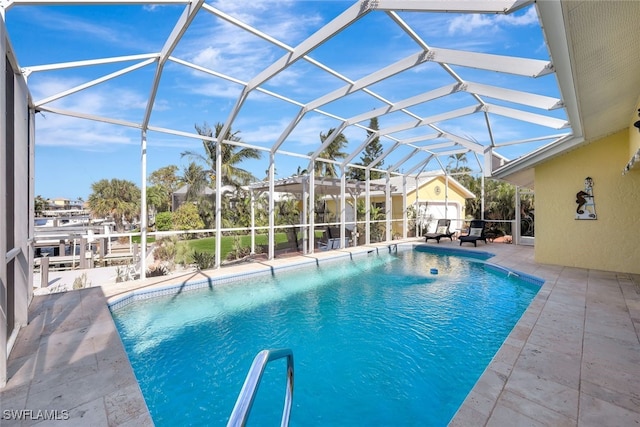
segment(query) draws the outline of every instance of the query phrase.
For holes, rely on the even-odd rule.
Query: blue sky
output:
[[[184,8],[180,5],[150,6],[15,6],[6,13],[7,28],[21,67],[159,52]],[[36,194],[46,197],[88,198],[92,183],[104,178],[128,179],[140,185],[140,130],[43,112],[36,117]],[[398,13],[430,46],[548,60],[548,55],[534,9],[528,7],[512,16]],[[242,88],[238,84],[168,61],[161,80],[150,121],[152,126],[194,133],[194,124],[225,122]],[[173,56],[246,82],[282,56],[286,51],[201,10],[173,53]],[[354,81],[419,51],[418,47],[384,12],[372,12],[308,55]],[[352,4],[344,1],[228,1],[206,3],[290,46],[296,46]],[[52,107],[139,123],[143,117],[155,67],[151,65],[47,104]],[[299,107],[254,90],[232,125],[245,142],[269,148],[299,111]],[[304,104],[345,85],[343,81],[304,61],[298,61],[262,87]],[[119,63],[30,73],[29,84],[35,102],[141,61]],[[438,64],[426,62],[369,88],[390,101],[396,101],[446,85],[452,81]],[[155,132],[148,132],[147,173],[172,163],[183,169],[189,162],[179,154],[184,151],[202,149],[199,140]],[[532,79],[461,67],[452,67],[464,80],[559,97],[554,74]],[[312,112],[307,114],[283,145],[281,150],[307,154],[319,145],[319,134],[339,124],[336,119]],[[560,132],[497,116],[491,120],[495,138],[500,143]],[[361,91],[322,107],[322,111],[345,118],[385,105],[379,100]],[[447,130],[483,143],[489,140],[482,114],[446,122]],[[468,94],[461,93],[410,108],[412,113],[425,117],[472,104]],[[307,160],[278,154],[276,158],[277,178],[289,176],[299,167],[307,168]],[[512,159],[542,145],[545,141],[505,147],[498,152]],[[350,145],[346,151],[354,150],[364,139],[366,131],[352,126],[344,130]],[[262,180],[269,163],[266,153],[261,159],[242,165]],[[408,121],[408,115],[398,112],[379,118],[380,129]],[[404,147],[385,160],[385,168],[407,154],[411,150]],[[407,130],[396,135],[405,138],[420,134],[420,130]],[[549,114],[564,117],[562,109]],[[384,148],[393,142],[382,138]]]

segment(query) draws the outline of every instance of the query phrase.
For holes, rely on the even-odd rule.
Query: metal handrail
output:
[[[227,424],[227,427],[245,426],[260,382],[266,366],[270,362],[285,357],[287,358],[287,377],[286,390],[283,413],[281,423],[282,427],[288,426],[292,404],[293,394],[294,373],[293,354],[292,350],[288,349],[274,349],[270,350],[262,350],[256,356],[251,366]]]

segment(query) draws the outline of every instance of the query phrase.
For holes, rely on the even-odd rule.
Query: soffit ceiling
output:
[[[555,14],[560,22],[547,31],[555,39],[550,41],[552,55],[555,48],[558,56],[562,55],[562,45],[566,43],[566,54],[562,56],[568,63],[565,68],[570,70],[570,77],[560,83],[563,93],[574,93],[575,104],[574,135],[560,142],[543,147],[508,164],[498,170],[497,176],[524,187],[534,188],[534,167],[542,162],[585,144],[626,129],[635,115],[640,91],[640,36],[637,19],[640,15],[640,1],[561,1],[561,13]],[[542,2],[543,18],[552,15],[551,10],[544,16],[544,9],[554,2]],[[620,164],[621,173],[625,165]]]
[[[570,42],[570,55],[574,69],[574,78],[579,109],[585,140],[591,141],[627,128],[640,94],[640,33],[638,25],[640,14],[640,1],[564,1],[562,4],[565,24]]]
[[[427,171],[444,169],[452,155],[466,154],[478,161],[470,166],[476,170],[484,166],[483,157],[495,150],[498,154],[514,146],[535,147],[564,139],[582,125],[585,135],[595,135],[623,125],[623,117],[628,117],[628,102],[608,98],[617,108],[605,117],[599,116],[604,96],[611,93],[596,76],[605,73],[609,83],[624,77],[637,80],[637,76],[615,74],[620,61],[631,61],[622,54],[614,56],[610,68],[592,60],[612,55],[605,48],[620,50],[625,41],[624,29],[631,21],[638,6],[629,5],[612,15],[606,8],[607,2],[564,2],[565,22],[570,28],[572,56],[587,69],[573,68],[578,100],[571,88],[555,86],[572,71],[551,60],[548,53],[525,51],[515,55],[494,54],[495,49],[460,43],[449,46],[432,46],[427,32],[418,28],[419,18],[432,13],[446,13],[502,15],[508,15],[536,5],[527,0],[463,1],[367,0],[347,4],[344,11],[296,44],[290,45],[201,0],[185,1],[108,1],[2,0],[8,23],[14,8],[59,5],[180,5],[182,11],[161,45],[150,51],[118,55],[119,46],[113,45],[113,56],[96,59],[91,51],[76,55],[74,61],[21,63],[22,52],[16,52],[17,61],[30,83],[36,76],[87,67],[110,66],[110,71],[87,81],[33,99],[33,108],[41,112],[111,124],[141,131],[202,140],[202,136],[186,128],[173,128],[156,119],[160,108],[159,93],[169,80],[165,75],[178,67],[233,84],[239,93],[224,111],[224,129],[234,129],[252,97],[259,96],[289,107],[277,134],[267,143],[224,141],[231,144],[255,148],[267,153],[297,157],[305,161],[322,160],[321,152],[340,133],[357,127],[364,136],[358,141],[350,140],[346,159],[335,162],[337,166],[347,166],[357,161],[369,140],[366,133],[369,120],[375,117],[384,125],[373,134],[384,142],[384,153],[371,165],[373,170],[384,161],[384,170],[411,175]],[[216,69],[201,65],[189,58],[182,43],[192,24],[204,20],[223,21],[250,36],[260,38],[271,49],[281,50],[279,56],[249,76],[233,76],[224,68]],[[367,73],[352,76],[319,60],[328,49],[354,55],[338,38],[344,32],[354,33],[374,15],[382,15],[395,24],[389,37],[404,37],[407,55],[399,57],[396,52],[377,52],[375,58],[359,56],[358,61],[367,62]],[[62,101],[76,94],[142,69],[152,69],[142,87],[149,88],[142,113],[130,116],[115,114],[111,116],[70,108]],[[331,83],[322,94],[310,96],[279,90],[275,82],[287,78],[287,71],[301,63],[324,72]],[[317,143],[312,147],[287,143],[311,115],[332,119],[335,132],[327,135],[323,145]],[[512,140],[499,128],[506,123],[506,127],[535,126],[538,130],[529,138]],[[426,77],[438,72],[438,85],[415,85],[407,78],[429,66]],[[545,83],[528,89],[502,84],[504,76],[516,76],[524,81],[541,80]],[[480,133],[465,132],[465,122],[483,125]],[[600,17],[607,25],[593,35],[580,32],[601,25]],[[580,107],[580,123],[572,122],[574,116],[567,108]],[[366,97],[372,102],[356,104],[349,101],[355,97]],[[246,51],[247,61],[261,57],[258,52]],[[317,93],[319,82],[311,81],[308,92]],[[606,31],[624,21],[614,36]],[[622,99],[632,95],[616,88]],[[484,79],[478,78],[470,70],[485,73]],[[552,53],[555,39],[547,37]],[[600,48],[595,52],[588,51],[596,42]],[[394,96],[401,88],[403,97]]]

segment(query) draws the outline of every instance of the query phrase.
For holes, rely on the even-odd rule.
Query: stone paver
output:
[[[123,347],[106,303],[106,299],[101,288],[97,287],[69,292],[34,297],[30,309],[30,323],[20,331],[9,361],[10,378],[5,388],[0,390],[0,425],[7,426],[51,425],[56,424],[67,426],[119,426],[134,420],[138,426],[153,425],[147,408]]]
[[[464,248],[471,251],[486,251],[496,254],[489,262],[545,279],[545,283],[452,420],[450,426],[613,426],[640,425],[640,276],[539,264],[534,262],[534,248],[494,243]],[[144,289],[250,271],[265,270],[294,263],[331,257],[349,251],[331,251],[311,255],[242,264],[227,268],[202,272],[187,272],[179,276],[158,278],[35,297],[30,306],[30,323],[20,331],[9,360],[9,380],[7,386],[0,391],[0,425],[129,426],[153,425],[107,306],[107,300],[119,298],[135,289]],[[31,410],[35,416],[38,410],[56,411],[69,420],[53,421],[39,419],[18,421],[5,416],[7,411]],[[438,245],[459,248],[458,242],[443,242]]]
[[[640,276],[636,275],[538,264],[533,261],[533,248],[518,248],[516,256],[511,256],[509,245],[488,245],[487,250],[497,253],[492,262],[543,278],[545,283],[536,297],[477,383],[451,422],[450,426],[625,426],[640,425],[640,342],[638,336],[640,321]],[[497,397],[490,403],[478,400],[478,395]],[[495,380],[497,374],[502,375],[502,388]]]

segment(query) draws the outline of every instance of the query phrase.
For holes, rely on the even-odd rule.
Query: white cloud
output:
[[[220,61],[221,53],[220,49],[208,46],[195,54],[192,59],[195,64],[211,68],[215,68],[215,65]]]
[[[535,8],[531,7],[522,15],[497,15],[495,18],[496,22],[510,26],[522,26],[537,25],[539,20],[536,12]]]
[[[50,9],[45,12],[39,8],[34,8],[30,13],[30,18],[39,26],[46,29],[51,29],[59,32],[62,28],[66,34],[75,34],[75,37],[88,40],[101,40],[110,43],[130,46],[133,41],[130,37],[126,37],[126,33],[122,31],[122,28],[111,25],[105,25],[101,22],[94,23],[87,19],[80,18],[77,14],[73,15],[64,13],[56,12]]]
[[[113,86],[108,83],[88,88],[51,102],[58,108],[89,114],[107,114],[117,117],[125,118],[121,114],[133,111],[138,112],[146,108],[147,95],[140,92],[117,85]],[[85,81],[73,76],[66,76],[63,78],[47,77],[39,79],[30,86],[32,94],[37,102],[77,86]]]
[[[469,34],[477,31],[490,32],[498,31],[505,27],[537,25],[538,19],[535,8],[531,7],[523,15],[487,15],[477,14],[456,16],[449,23],[448,30],[449,34]]]
[[[104,152],[111,151],[117,146],[139,144],[139,140],[127,135],[125,128],[106,124],[43,112],[36,122],[37,146],[54,146],[80,149],[84,151]]]
[[[199,65],[218,71],[224,70],[225,74],[241,79],[248,80],[284,55],[288,51],[213,16],[192,28],[178,48],[187,59]],[[239,2],[222,0],[215,2],[214,6],[227,14],[248,24],[269,36],[294,46],[308,36],[309,28],[318,27],[323,21],[319,15],[305,13],[303,8],[294,8],[297,2],[287,1],[263,1]]]
[[[112,125],[43,112],[36,122],[37,144],[47,146],[57,146],[81,148],[90,151],[102,151],[109,150],[111,145],[136,144],[140,143],[137,139],[126,136],[127,130],[119,126]],[[133,122],[140,121],[146,104],[146,98],[141,93],[120,87],[114,88],[97,86],[54,101],[49,105],[53,107],[82,114],[87,114],[110,117],[116,117]],[[42,99],[65,90],[78,84],[78,79],[72,77],[67,79],[47,78],[41,79],[34,83],[31,88],[36,100]]]
[[[469,34],[479,30],[487,31],[496,30],[495,21],[491,17],[484,15],[474,14],[472,15],[464,15],[456,17],[450,21],[448,29],[449,34]]]
[[[320,132],[325,133],[331,128],[334,128],[338,125],[336,121],[324,116],[318,115],[313,115],[303,120],[292,133],[288,139],[292,143],[298,146],[305,147],[309,147],[309,151],[320,145]],[[303,150],[304,154],[308,153]]]
[[[212,82],[210,83],[203,83],[196,85],[186,85],[185,90],[191,93],[209,97],[229,99],[237,100],[242,88],[236,85],[229,85],[222,83]]]

